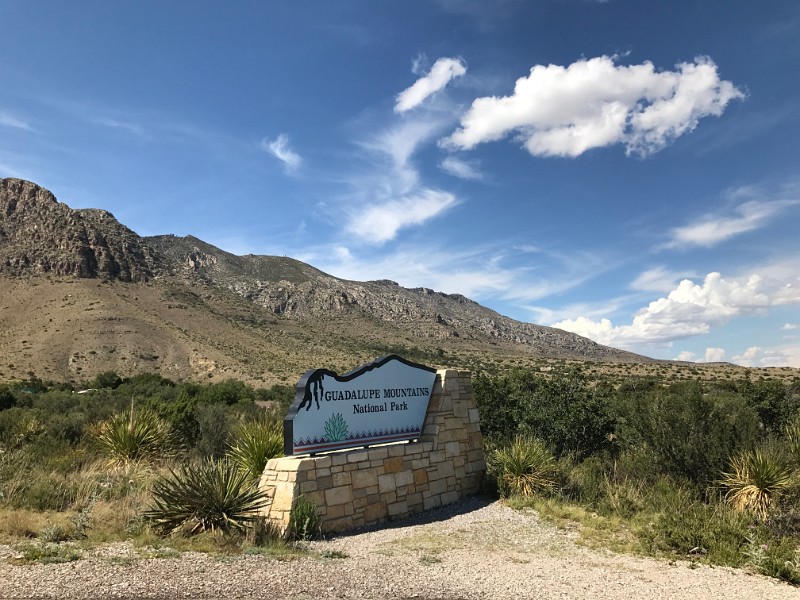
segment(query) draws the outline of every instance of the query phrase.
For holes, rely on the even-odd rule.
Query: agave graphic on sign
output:
[[[325,422],[324,429],[328,442],[336,442],[346,440],[348,435],[348,426],[346,421],[343,417],[341,413],[335,413]]]

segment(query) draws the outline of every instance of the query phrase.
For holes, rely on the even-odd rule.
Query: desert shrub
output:
[[[786,425],[783,432],[789,455],[795,467],[800,467],[800,416],[793,419],[790,423]]]
[[[680,489],[680,485],[670,478],[652,470],[652,456],[645,448],[635,452],[628,451],[615,458],[608,456],[593,456],[565,470],[566,476],[562,483],[561,493],[568,499],[587,505],[600,514],[608,516],[615,515],[626,518],[631,518],[640,513],[650,510],[658,511]]]
[[[792,484],[792,474],[786,457],[774,447],[767,446],[743,453],[732,458],[729,472],[723,473],[720,484],[727,489],[725,498],[736,511],[751,511],[758,515],[761,519],[765,519],[775,499]]]
[[[760,573],[786,581],[793,584],[800,584],[800,556],[799,558],[796,538],[784,537],[762,544],[758,544],[756,552],[750,554],[751,562]]]
[[[315,504],[302,494],[295,499],[290,515],[290,518],[286,533],[287,537],[292,540],[309,540],[319,534],[320,525]]]
[[[616,407],[621,417],[618,429],[621,447],[647,446],[657,461],[653,467],[680,479],[686,479],[703,488],[713,484],[727,465],[731,455],[754,448],[759,434],[758,415],[737,394],[716,390],[707,393],[699,383],[692,382],[672,385],[669,389],[656,388],[642,395],[632,395]]]
[[[263,389],[257,391],[257,397],[259,400],[271,402],[275,404],[275,408],[274,412],[280,415],[285,415],[288,411],[289,406],[294,399],[296,391],[294,387],[280,384],[276,384],[269,388]]]
[[[72,505],[78,495],[78,486],[57,473],[46,473],[34,471],[28,473],[24,479],[18,482],[19,486],[9,500],[12,507],[17,508],[26,508],[41,511],[53,510],[58,511],[65,511]]]
[[[37,437],[44,432],[44,424],[29,410],[15,407],[0,412],[0,447],[7,451],[20,448],[30,443]]]
[[[94,435],[96,441],[111,464],[119,466],[138,461],[152,461],[171,457],[178,451],[180,444],[169,424],[152,411],[146,408],[135,409],[132,405],[129,410],[99,424]]]
[[[123,380],[115,390],[115,395],[124,398],[160,398],[166,400],[171,400],[177,395],[178,389],[174,382],[158,374],[152,373],[142,373]]]
[[[229,448],[228,455],[239,467],[255,479],[260,477],[269,459],[283,455],[283,422],[276,420],[263,419],[245,422],[239,425],[235,431]]]
[[[754,409],[757,413],[765,434],[772,434],[779,432],[794,419],[800,410],[800,396],[793,394],[791,389],[779,381],[762,379],[754,382],[747,380],[741,383],[738,387],[739,394],[743,397],[748,406]]]
[[[235,418],[226,405],[218,403],[211,404],[200,404],[196,405],[194,413],[198,426],[198,435],[195,447],[196,452],[200,457],[222,458],[228,449],[231,433],[235,425]]]
[[[122,384],[122,380],[116,372],[112,371],[106,371],[97,375],[89,384],[89,388],[104,389],[115,389]]]
[[[251,478],[235,464],[228,460],[207,459],[191,465],[185,465],[176,470],[170,469],[167,475],[156,480],[152,489],[152,507],[144,512],[144,516],[165,532],[180,530],[190,534],[207,531],[228,533],[234,531],[243,532],[247,526],[258,518],[258,511],[266,505],[266,501]]]
[[[506,497],[517,495],[528,496],[554,489],[556,481],[557,464],[551,452],[540,440],[526,438],[518,436],[514,441],[495,450],[490,458],[491,467],[497,479],[500,495]]]
[[[243,382],[233,379],[228,379],[221,382],[212,384],[202,389],[199,394],[199,401],[203,403],[233,405],[238,403],[243,400],[251,400],[255,397],[253,390]]]
[[[81,559],[81,553],[79,549],[72,545],[68,544],[45,542],[41,543],[28,544],[24,545],[19,548],[20,553],[24,559],[29,562],[38,562],[47,564],[71,562]]]
[[[659,514],[645,536],[655,550],[685,556],[694,556],[704,558],[714,564],[733,566],[741,566],[745,559],[744,550],[747,546],[752,532],[750,519],[746,514],[734,512],[721,502],[706,503],[694,500],[689,495],[679,494],[666,510]]]
[[[16,398],[14,394],[10,388],[6,385],[0,385],[0,411],[6,410],[12,407],[16,404]]]
[[[481,417],[481,425],[487,436],[509,441],[519,434],[540,439],[559,457],[570,456],[579,459],[611,447],[615,420],[610,408],[610,390],[604,386],[591,386],[579,371],[573,370],[557,372],[547,377],[530,370],[516,370],[507,375],[492,378],[476,376],[473,388]]]
[[[473,377],[472,385],[476,403],[480,416],[481,430],[486,438],[492,440],[511,440],[517,433],[522,411],[521,398],[515,394],[511,376],[495,378],[480,372]]]

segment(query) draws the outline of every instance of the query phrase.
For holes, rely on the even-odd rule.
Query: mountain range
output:
[[[49,191],[32,182],[10,178],[0,182],[0,380],[40,377],[50,381],[83,382],[109,369],[123,375],[154,371],[178,380],[215,380],[233,377],[260,385],[293,381],[307,369],[325,367],[341,372],[389,352],[432,365],[480,368],[574,360],[621,364],[656,364],[653,359],[600,345],[576,334],[510,319],[465,297],[424,288],[405,288],[390,280],[359,282],[339,279],[292,258],[254,255],[236,256],[191,236],[139,236],[104,209],[70,209]]]

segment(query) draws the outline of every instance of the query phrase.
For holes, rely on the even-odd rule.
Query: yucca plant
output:
[[[277,420],[264,421],[260,420],[242,423],[234,435],[234,439],[229,448],[228,457],[252,478],[256,479],[260,477],[269,459],[282,456],[283,452],[283,423]]]
[[[114,466],[125,466],[133,462],[144,461],[153,461],[174,456],[180,447],[179,441],[169,424],[152,411],[146,408],[135,409],[132,404],[130,409],[99,424],[96,429],[93,436],[109,459],[109,463]]]
[[[496,472],[500,494],[505,497],[515,495],[531,496],[537,493],[550,490],[555,486],[556,462],[551,452],[540,440],[517,436],[512,443],[494,451],[492,458],[493,466]]]
[[[268,504],[250,475],[228,459],[206,459],[196,464],[184,465],[177,470],[170,469],[168,474],[156,480],[153,485],[153,504],[143,515],[164,532],[183,530],[187,533],[192,534],[208,531],[217,532],[244,531],[247,526],[259,518],[258,512]]]
[[[765,518],[775,498],[792,485],[792,472],[784,456],[773,449],[758,449],[754,451],[746,452],[731,459],[731,471],[722,473],[721,485],[728,488],[725,498],[737,512],[746,510],[756,513],[761,519]]]
[[[796,466],[800,465],[800,417],[796,417],[794,421],[785,427],[784,432],[792,458]]]

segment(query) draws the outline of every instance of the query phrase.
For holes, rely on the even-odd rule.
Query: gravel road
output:
[[[257,555],[219,556],[186,552],[174,558],[142,558],[142,550],[125,543],[102,546],[72,563],[12,565],[15,549],[0,545],[0,598],[269,598],[291,600],[332,599],[393,599],[582,598],[626,599],[731,597],[738,600],[800,598],[800,589],[768,578],[733,569],[700,566],[627,556],[576,546],[570,534],[541,522],[533,511],[513,511],[496,502],[469,499],[458,504],[381,529],[371,529],[308,544],[309,554],[286,561]]]

